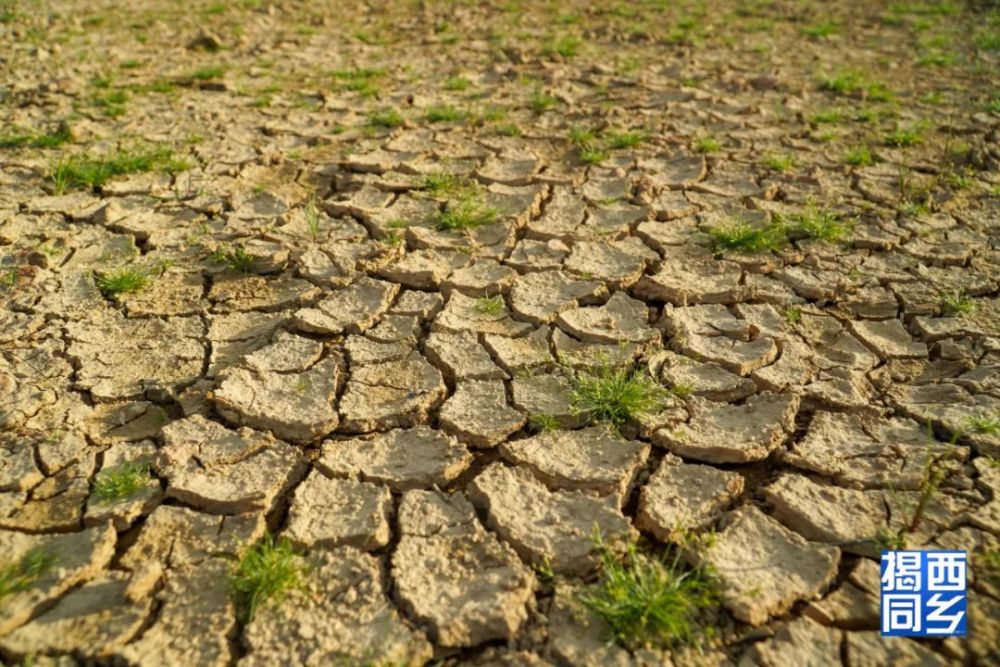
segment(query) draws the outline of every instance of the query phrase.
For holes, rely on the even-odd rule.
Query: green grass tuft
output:
[[[191,73],[190,78],[199,81],[207,81],[220,78],[225,74],[225,68],[221,66],[207,66],[198,69]]]
[[[790,170],[794,166],[795,161],[793,156],[785,154],[770,154],[764,157],[763,164],[769,169],[779,172],[785,172]]]
[[[713,634],[711,627],[705,628],[699,622],[699,617],[720,604],[716,584],[705,570],[681,570],[678,551],[670,562],[641,552],[634,542],[627,543],[623,558],[617,555],[601,541],[599,534],[595,538],[601,557],[600,580],[582,593],[579,599],[590,612],[607,623],[616,642],[631,649],[676,647],[696,642],[701,636]]]
[[[695,151],[699,153],[705,154],[718,152],[722,148],[722,144],[715,138],[711,136],[706,136],[696,139],[693,146]]]
[[[121,267],[110,272],[97,275],[95,279],[96,286],[105,298],[116,299],[122,294],[135,293],[147,287],[151,281],[150,276],[145,272],[125,267]]]
[[[849,150],[844,157],[844,162],[849,165],[856,166],[869,166],[874,163],[874,158],[869,148],[864,145],[859,145]]]
[[[459,92],[467,90],[473,83],[468,79],[463,77],[451,77],[445,81],[444,87],[446,91]]]
[[[53,148],[72,141],[71,131],[68,125],[62,124],[56,130],[40,134],[31,132],[20,131],[16,129],[0,134],[0,148],[18,148],[22,147],[39,148]]]
[[[403,125],[405,121],[404,117],[395,109],[382,109],[384,110],[375,111],[369,114],[367,120],[368,127],[377,127],[393,129]]]
[[[551,40],[545,47],[544,52],[549,56],[557,54],[565,58],[570,58],[578,54],[582,41],[578,36],[567,34],[561,35]]]
[[[754,252],[777,249],[784,245],[786,238],[784,228],[779,224],[752,225],[740,219],[736,219],[713,229],[709,232],[714,246],[717,251],[733,251]]]
[[[540,433],[551,432],[559,429],[560,425],[558,420],[554,415],[541,413],[531,415],[528,420],[528,426],[533,432]]]
[[[1000,435],[1000,417],[997,413],[993,415],[981,414],[969,418],[968,425],[969,430],[975,433],[979,433],[991,435]]]
[[[305,566],[299,562],[290,542],[283,538],[276,540],[268,533],[260,543],[250,546],[244,553],[229,579],[231,588],[237,597],[241,617],[245,623],[253,620],[258,608],[269,601],[280,602],[288,591],[304,587]]]
[[[438,213],[436,223],[439,230],[460,230],[474,228],[494,223],[500,215],[499,210],[494,207],[485,205],[476,195],[468,194],[459,199],[448,202],[444,210]]]
[[[809,204],[804,211],[789,216],[790,221],[789,230],[794,237],[818,240],[830,243],[840,241],[851,231],[852,225],[840,219],[838,215],[832,212],[820,209],[813,204]]]
[[[131,496],[145,487],[149,479],[149,465],[142,463],[128,462],[117,466],[101,470],[95,477],[90,498],[97,503],[105,503]]]
[[[189,165],[185,160],[174,157],[172,150],[164,145],[150,148],[139,147],[122,150],[116,153],[101,157],[77,156],[65,158],[56,164],[51,175],[57,193],[61,193],[70,188],[79,187],[95,188],[100,187],[114,176],[158,170],[171,173],[187,169]]]
[[[612,134],[608,137],[607,145],[611,149],[616,150],[632,148],[640,145],[645,141],[646,137],[645,133],[638,131],[626,131]]]
[[[977,310],[978,304],[965,290],[951,290],[941,294],[940,299],[940,307],[943,315],[948,316],[962,316],[973,313]]]
[[[893,147],[907,147],[919,144],[923,141],[922,133],[919,128],[914,128],[896,127],[884,136],[884,141],[885,145]]]
[[[438,105],[428,108],[424,115],[424,119],[430,122],[453,122],[462,119],[465,115],[458,109],[449,105]]]
[[[506,303],[501,295],[495,295],[476,299],[473,306],[474,312],[492,317],[497,317],[503,314],[506,310]]]
[[[57,557],[41,548],[36,548],[29,551],[17,562],[0,566],[0,601],[13,593],[23,591],[29,588],[55,565]]]
[[[555,106],[557,102],[555,98],[546,94],[540,89],[535,89],[529,99],[529,107],[534,113],[539,114],[549,110]]]
[[[666,392],[657,382],[640,371],[627,367],[614,367],[606,361],[595,370],[581,370],[572,379],[571,406],[576,412],[588,415],[592,422],[605,422],[617,429],[635,417],[654,411],[662,405]]]
[[[233,248],[229,248],[223,244],[210,254],[210,259],[216,263],[221,264],[225,264],[231,269],[237,272],[248,274],[252,272],[253,260],[253,256],[246,251],[243,245],[238,245]]]

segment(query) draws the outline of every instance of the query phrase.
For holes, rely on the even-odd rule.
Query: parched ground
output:
[[[587,2],[42,2],[2,0],[0,8],[0,658],[8,664],[265,665],[657,665],[882,665],[997,664],[1000,659],[1000,160],[999,15],[993,2],[763,1]],[[580,594],[599,577],[593,526],[609,541],[635,539],[646,554],[683,552],[685,566],[715,571],[722,605],[700,621],[713,629],[696,647],[666,653],[609,643],[608,628],[582,607]],[[890,543],[970,551],[970,637],[928,643],[878,637],[878,552]],[[309,568],[305,584],[245,620],[229,587],[235,559],[268,533],[286,538]],[[579,382],[610,368],[635,370],[663,388],[615,431],[580,408]]]

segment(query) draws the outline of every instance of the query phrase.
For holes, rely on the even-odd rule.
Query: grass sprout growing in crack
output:
[[[151,279],[147,273],[137,270],[124,267],[106,273],[98,274],[95,279],[96,286],[105,298],[116,299],[123,294],[139,292],[150,284]]]
[[[116,153],[100,157],[75,156],[64,159],[57,163],[52,170],[51,176],[57,195],[72,187],[101,187],[109,179],[115,176],[158,170],[168,173],[173,173],[189,168],[188,163],[184,159],[175,158],[171,149],[165,146],[149,148],[141,147],[123,150]]]
[[[820,209],[813,204],[809,204],[804,211],[789,216],[790,220],[789,230],[794,237],[812,239],[831,243],[842,240],[850,231],[852,227],[851,223],[840,219],[835,213]]]
[[[764,157],[763,164],[769,169],[778,172],[785,172],[790,170],[794,165],[795,161],[793,156],[785,154],[770,154]]]
[[[97,503],[106,503],[131,496],[145,487],[150,478],[148,464],[129,462],[102,470],[95,476],[90,498]]]
[[[755,252],[780,248],[786,241],[785,229],[780,224],[753,225],[741,219],[734,219],[709,231],[714,246],[717,251],[732,251]]]
[[[942,293],[940,297],[940,306],[942,314],[946,316],[956,317],[970,314],[975,312],[978,306],[977,302],[964,290],[953,290]]]
[[[445,209],[437,214],[436,223],[439,230],[460,230],[478,227],[496,222],[500,212],[497,208],[487,205],[476,196],[472,194],[467,194],[458,200],[450,201],[446,204]]]
[[[722,149],[722,144],[715,138],[711,136],[704,136],[695,140],[694,145],[694,149],[696,152],[705,154],[717,152]]]
[[[64,123],[53,131],[40,134],[16,130],[6,132],[0,135],[0,148],[18,148],[22,147],[39,148],[53,148],[72,141],[72,134],[68,125]]]
[[[55,565],[56,559],[55,555],[41,548],[36,548],[26,552],[17,562],[0,566],[0,602],[10,594],[26,590],[49,571]]]
[[[542,433],[551,432],[559,429],[560,425],[558,419],[551,414],[539,413],[530,415],[528,421],[528,425],[531,430],[537,433]]]
[[[224,245],[221,245],[210,254],[210,259],[217,264],[224,264],[234,271],[246,274],[251,273],[253,264],[253,256],[247,252],[243,245],[239,245],[231,249]]]
[[[554,107],[557,101],[555,98],[546,94],[540,89],[535,89],[529,99],[529,106],[532,111],[537,114],[541,114],[549,110]]]
[[[317,241],[319,235],[321,218],[315,197],[311,197],[307,203],[304,212],[309,235],[313,242]]]
[[[464,115],[462,111],[450,105],[439,105],[428,108],[424,115],[424,119],[431,123],[442,122],[453,122],[462,119]]]
[[[655,380],[636,369],[628,367],[615,367],[606,359],[597,369],[578,371],[572,379],[571,406],[575,412],[588,415],[592,422],[605,422],[618,429],[630,420],[640,415],[654,411],[662,405],[666,392]]]
[[[306,569],[294,552],[291,543],[286,539],[275,540],[273,536],[268,533],[261,542],[246,549],[229,579],[231,588],[238,599],[241,617],[246,622],[253,620],[257,610],[263,604],[269,601],[280,602],[289,591],[303,587]]]
[[[403,125],[405,120],[401,114],[395,109],[382,109],[384,110],[375,111],[369,114],[367,118],[367,124],[369,127],[393,129]]]
[[[992,415],[982,414],[971,417],[968,422],[968,426],[969,430],[975,433],[979,433],[991,435],[1000,435],[1000,413]]]
[[[501,295],[482,297],[475,300],[473,307],[476,313],[493,317],[497,317],[503,314],[506,309],[505,301]]]
[[[844,162],[849,165],[854,166],[871,166],[874,162],[874,158],[869,148],[864,145],[860,145],[849,150],[844,157]]]
[[[595,531],[594,541],[601,558],[600,580],[580,594],[580,601],[590,612],[608,624],[616,642],[631,649],[647,647],[666,648],[695,643],[700,637],[713,634],[711,626],[705,627],[699,621],[706,612],[718,606],[717,586],[706,569],[683,570],[680,565],[680,550],[669,561],[641,552],[634,542],[626,543],[623,557],[617,554],[602,541],[599,533]]]

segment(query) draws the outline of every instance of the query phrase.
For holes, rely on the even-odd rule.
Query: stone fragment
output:
[[[502,455],[512,463],[526,466],[551,489],[590,490],[602,495],[613,495],[623,503],[640,468],[649,454],[649,445],[636,441],[625,440],[604,426],[593,426],[579,430],[558,430],[542,433],[525,439],[510,441],[501,446]]]
[[[798,599],[815,599],[836,575],[840,551],[835,547],[810,543],[752,506],[743,506],[727,515],[714,543],[696,558],[713,566],[721,581],[723,604],[740,620],[755,626],[765,623],[769,617],[786,613]]]
[[[615,344],[624,341],[646,345],[658,345],[660,341],[660,333],[648,325],[648,310],[645,304],[628,296],[623,292],[615,292],[604,306],[584,307],[563,311],[557,317],[557,323],[565,332],[585,342]]]
[[[446,280],[441,283],[442,290],[446,295],[453,291],[458,291],[470,297],[480,297],[497,295],[506,291],[518,275],[516,271],[491,259],[481,259],[470,265],[456,271]]]
[[[901,322],[895,318],[884,320],[866,320],[854,321],[850,323],[850,329],[857,338],[884,361],[892,359],[917,358],[922,359],[927,357],[928,350],[926,344],[914,341]]]
[[[470,380],[458,383],[454,394],[443,403],[439,415],[440,427],[464,442],[477,447],[494,447],[525,425],[526,419],[525,415],[507,406],[506,391],[502,382]]]
[[[399,286],[393,283],[361,277],[353,284],[332,294],[321,301],[313,308],[300,309],[295,314],[292,325],[302,331],[326,335],[335,335],[343,333],[360,333],[372,327],[388,309],[399,290]]]
[[[201,416],[194,416],[168,424],[162,431],[163,444],[156,462],[157,471],[168,479],[166,495],[208,512],[220,514],[240,514],[252,511],[269,512],[281,495],[303,475],[306,463],[294,447],[248,428],[233,431]]]
[[[511,375],[519,375],[542,372],[551,369],[554,363],[549,347],[549,327],[543,327],[533,331],[526,336],[515,338],[487,334],[483,337],[485,347],[501,367]]]
[[[747,290],[739,284],[743,271],[738,265],[726,262],[711,262],[688,258],[683,261],[673,261],[669,257],[661,264],[658,272],[644,277],[637,284],[634,291],[635,295],[647,300],[661,301],[679,306],[685,306],[699,304],[731,304],[741,300]]]
[[[472,463],[473,457],[466,448],[453,437],[424,425],[407,429],[398,429],[379,434],[368,440],[358,439],[325,441],[316,466],[327,475],[333,477],[360,477],[365,480],[386,485],[395,492],[434,486],[445,487],[460,476]]]
[[[820,484],[800,474],[783,474],[775,482],[764,488],[764,497],[774,508],[774,517],[808,539],[840,545],[846,551],[873,556],[877,553],[876,537],[888,527],[888,516],[883,492],[877,491],[862,491]]]
[[[457,333],[465,331],[481,334],[490,334],[514,337],[525,335],[534,329],[529,323],[513,321],[505,303],[501,310],[495,311],[490,307],[486,307],[482,301],[468,297],[459,292],[452,292],[444,309],[435,319],[432,326],[432,332]]]
[[[392,510],[392,500],[389,490],[371,483],[342,478],[330,478],[315,469],[296,489],[293,495],[284,536],[303,549],[310,550],[319,547],[329,549],[340,546],[351,546],[364,551],[371,551],[385,546],[389,541],[391,534],[389,523]]]
[[[23,589],[10,591],[4,598],[0,611],[0,637],[28,621],[35,613],[73,587],[97,576],[113,557],[115,552],[116,534],[111,524],[107,523],[103,526],[86,529],[80,532],[52,535],[34,535],[13,531],[0,531],[0,567],[27,568],[37,572],[37,576],[30,578]]]
[[[363,664],[370,661],[376,664],[423,664],[432,657],[432,648],[423,634],[409,628],[389,600],[383,587],[383,575],[376,559],[353,548],[345,547],[331,551],[320,551],[312,554],[310,573],[301,589],[291,591],[278,603],[262,605],[244,630],[247,654],[239,663],[248,667],[261,667],[287,663],[305,665]]]
[[[88,656],[107,657],[126,643],[138,632],[150,612],[152,601],[148,599],[132,604],[125,595],[128,584],[128,574],[113,571],[105,573],[62,597],[55,606],[0,639],[0,646],[5,652],[23,655],[41,653],[70,653],[85,649]]]
[[[524,274],[516,278],[510,290],[511,308],[516,317],[537,324],[551,323],[559,313],[574,308],[582,302],[586,302],[606,295],[607,291],[601,282],[592,280],[577,280],[562,271],[539,271]]]
[[[559,374],[542,374],[524,377],[516,377],[511,381],[513,406],[529,416],[529,425],[537,426],[539,419],[553,419],[560,428],[571,429],[580,428],[587,423],[588,415],[574,407],[571,382],[564,376]]]
[[[340,401],[341,430],[348,433],[365,433],[378,430],[413,426],[426,420],[429,412],[440,403],[447,392],[441,373],[415,352],[399,361],[353,369],[345,391]]]
[[[903,637],[882,637],[878,631],[866,631],[864,632],[848,632],[845,637],[847,659],[845,663],[848,667],[880,667],[886,665],[897,667],[942,667],[953,663],[917,641]]]
[[[409,491],[403,497],[399,511],[400,541],[392,557],[392,572],[396,585],[396,594],[409,615],[428,628],[431,638],[439,645],[449,647],[474,646],[486,641],[507,639],[515,635],[526,620],[535,585],[534,576],[520,561],[511,548],[504,545],[481,526],[470,503],[459,494],[448,496],[436,491]]]
[[[658,255],[635,237],[627,237],[619,241],[578,241],[573,244],[572,250],[564,265],[568,272],[585,278],[598,280],[617,290],[629,288],[638,281],[649,264],[658,259]]]
[[[548,627],[547,650],[563,664],[586,667],[638,667],[637,662],[626,649],[607,639],[613,632],[607,624],[587,610],[580,600],[582,589],[562,580],[556,580],[554,597],[548,613]]]
[[[581,491],[550,491],[525,468],[512,468],[495,462],[476,477],[466,489],[470,500],[485,511],[487,526],[513,547],[524,560],[535,566],[549,567],[556,573],[578,576],[586,575],[596,567],[600,559],[593,540],[594,529],[599,530],[603,538],[611,543],[619,539],[629,539],[635,533],[611,496],[600,497]]]
[[[507,373],[497,366],[484,347],[480,344],[478,336],[474,332],[464,331],[456,334],[442,333],[430,333],[424,346],[427,357],[444,375],[448,382],[453,384],[465,380],[502,380],[508,377]]]
[[[773,362],[777,357],[778,349],[774,340],[767,336],[755,336],[756,331],[749,322],[735,319],[723,305],[701,305],[664,310],[664,322],[667,335],[671,337],[670,344],[674,351],[699,360],[715,362],[737,375],[746,376],[756,370]]]
[[[794,394],[773,394],[766,392],[750,397],[743,405],[717,403],[694,398],[687,402],[691,417],[689,421],[676,427],[657,430],[652,437],[654,443],[667,448],[678,455],[712,463],[735,463],[762,460],[766,458],[786,440],[793,430],[800,399]]]
[[[744,479],[739,473],[720,470],[711,466],[684,463],[678,458],[668,455],[643,488],[640,497],[636,523],[639,528],[648,531],[664,542],[683,540],[687,532],[703,528],[720,515],[743,491]]]
[[[762,667],[784,667],[790,665],[809,665],[809,667],[841,667],[841,649],[842,633],[835,629],[826,627],[806,617],[787,622],[771,639],[756,643],[743,656],[740,665],[758,665]]]
[[[690,394],[714,401],[725,402],[733,402],[741,400],[756,392],[756,386],[752,380],[738,376],[714,362],[696,362],[686,357],[669,352],[664,352],[659,376],[662,381],[676,392],[683,394]]]

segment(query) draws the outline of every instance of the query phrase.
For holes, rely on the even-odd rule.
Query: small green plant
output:
[[[789,216],[790,222],[789,230],[794,237],[818,240],[831,243],[842,240],[850,231],[852,225],[840,219],[838,215],[830,211],[819,209],[815,204],[809,203],[804,211]]]
[[[809,117],[809,122],[815,124],[834,124],[839,122],[844,118],[841,112],[835,109],[830,109],[817,112]]]
[[[455,107],[448,105],[439,105],[430,107],[425,113],[424,118],[429,122],[452,122],[457,121],[463,118],[463,113]]]
[[[614,367],[607,359],[596,369],[578,371],[572,379],[571,406],[575,413],[587,415],[592,422],[605,422],[618,429],[630,420],[653,411],[662,405],[666,393],[664,388],[647,375],[630,367]]]
[[[501,316],[506,310],[506,306],[504,298],[500,295],[477,298],[472,306],[475,312],[486,316],[495,317]]]
[[[560,426],[558,419],[554,416],[550,414],[533,414],[529,417],[528,424],[529,428],[533,431],[543,433],[558,430]]]
[[[557,101],[555,98],[544,93],[540,88],[536,88],[529,98],[529,107],[535,114],[541,114],[549,110],[554,107]]]
[[[52,568],[56,562],[56,556],[42,548],[35,548],[27,552],[16,562],[0,566],[0,601],[13,593],[23,591],[29,588]]]
[[[779,224],[753,225],[737,218],[714,228],[709,233],[716,251],[729,251],[756,252],[780,248],[786,241],[785,229]]]
[[[979,414],[968,419],[968,428],[970,432],[992,435],[1000,435],[1000,414],[989,415],[987,414]]]
[[[473,83],[468,79],[463,77],[451,77],[445,81],[444,88],[449,91],[456,92],[466,91]]]
[[[786,154],[770,154],[764,157],[763,163],[768,169],[779,172],[785,172],[790,170],[794,165],[794,157]]]
[[[669,390],[670,394],[678,398],[686,398],[692,395],[694,391],[694,387],[689,384],[680,383],[672,386]]]
[[[680,565],[680,550],[676,550],[670,561],[640,552],[635,542],[627,542],[622,558],[601,541],[600,534],[595,531],[595,543],[601,558],[600,580],[579,595],[581,602],[590,612],[608,624],[615,642],[632,649],[648,647],[669,648],[696,642],[701,635],[711,634],[711,628],[702,628],[698,619],[706,612],[720,604],[717,586],[707,570],[699,569],[684,571]]]
[[[790,306],[784,312],[784,319],[789,325],[793,326],[801,323],[802,317],[802,312],[801,308],[794,306]]]
[[[645,141],[646,137],[645,133],[638,131],[626,131],[611,134],[608,138],[607,143],[609,149],[616,150],[633,148],[640,145]]]
[[[496,134],[503,136],[514,137],[522,136],[523,132],[517,124],[513,123],[505,123],[496,126],[495,129]]]
[[[216,263],[222,263],[227,265],[231,269],[237,272],[248,274],[252,272],[253,261],[253,256],[247,252],[243,245],[238,245],[231,249],[221,244],[212,254],[211,257]]]
[[[849,150],[844,157],[844,162],[849,165],[854,166],[868,166],[874,163],[874,158],[869,148],[864,145],[859,145]]]
[[[115,176],[158,170],[170,173],[185,170],[189,165],[185,160],[174,157],[173,152],[169,147],[163,146],[148,148],[139,146],[102,157],[75,156],[63,159],[54,166],[51,175],[57,194],[74,187],[84,187],[95,188],[100,187],[109,179]]]
[[[579,37],[570,34],[561,35],[551,40],[545,47],[544,52],[549,56],[557,54],[565,58],[570,58],[576,56],[583,41]]]
[[[468,195],[476,194],[475,184],[469,180],[453,174],[445,173],[432,173],[424,176],[421,189],[435,196]]]
[[[105,298],[118,299],[122,294],[135,293],[147,287],[151,283],[151,278],[146,272],[126,267],[122,267],[109,272],[100,274],[95,277],[96,286]]]
[[[830,36],[838,32],[839,27],[838,24],[832,21],[825,21],[804,27],[800,30],[803,35],[817,38]]]
[[[448,202],[443,211],[439,212],[436,218],[436,224],[439,230],[460,230],[474,228],[496,222],[500,213],[497,208],[484,204],[476,195],[466,195],[459,199]]]
[[[861,96],[871,101],[889,101],[892,97],[892,93],[884,83],[870,80],[858,70],[846,69],[833,75],[820,77],[819,84],[820,89],[842,95]]]
[[[146,463],[127,462],[117,466],[101,470],[95,477],[90,497],[95,503],[106,503],[132,496],[145,487],[149,479],[149,467]]]
[[[39,148],[53,148],[72,141],[72,136],[69,126],[64,123],[55,130],[41,134],[16,130],[17,129],[0,134],[0,148],[18,148],[22,147]]]
[[[225,68],[221,66],[207,66],[198,69],[191,73],[190,78],[197,81],[207,81],[220,78],[225,74]]]
[[[706,154],[718,152],[722,148],[722,144],[715,138],[711,136],[704,136],[695,140],[693,148],[698,153]]]
[[[951,290],[941,294],[940,299],[940,307],[943,315],[948,316],[963,316],[975,312],[978,303],[964,290]]]
[[[367,120],[367,126],[375,128],[386,128],[390,129],[402,126],[405,122],[404,118],[396,109],[385,109],[374,111],[369,114]]]
[[[303,587],[307,570],[294,553],[291,543],[286,539],[276,540],[268,533],[261,542],[246,549],[229,579],[231,587],[237,598],[241,617],[245,623],[253,620],[258,608],[269,601],[280,602],[289,591]]]
[[[898,126],[883,137],[885,145],[893,147],[907,147],[919,144],[923,141],[922,131],[918,128],[912,127],[908,128]]]

